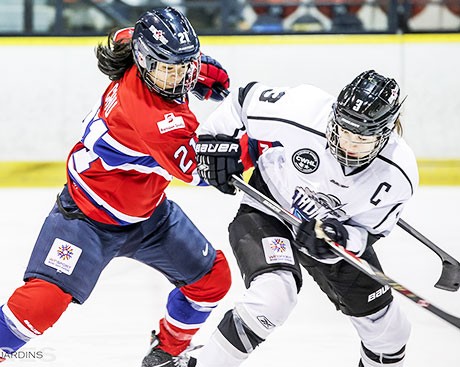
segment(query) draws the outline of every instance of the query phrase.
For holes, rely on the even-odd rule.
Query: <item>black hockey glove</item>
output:
[[[228,182],[229,179],[232,174],[241,175],[244,169],[241,159],[241,148],[238,139],[226,135],[218,134],[217,136],[207,135],[200,135],[196,148],[197,170],[199,175],[204,181],[220,190],[224,193],[234,195],[236,194],[236,188]]]
[[[344,225],[336,219],[331,218],[327,218],[319,222],[319,228],[317,228],[317,220],[313,219],[309,221],[303,221],[298,228],[296,238],[295,240],[299,246],[305,247],[308,250],[309,254],[318,259],[330,259],[338,257],[332,250],[329,244],[323,239],[324,235],[328,238],[344,247],[346,247],[348,236],[348,232]]]

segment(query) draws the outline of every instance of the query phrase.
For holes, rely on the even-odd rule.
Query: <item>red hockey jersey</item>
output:
[[[121,80],[111,83],[103,95],[101,101],[83,121],[84,132],[81,141],[74,146],[68,158],[68,180],[70,193],[81,210],[92,219],[108,224],[127,224],[139,222],[148,218],[165,197],[164,191],[174,176],[188,183],[197,185],[201,182],[196,170],[194,147],[195,143],[195,131],[198,126],[197,117],[189,110],[188,101],[166,100],[149,90],[137,75],[137,69],[134,65]]]

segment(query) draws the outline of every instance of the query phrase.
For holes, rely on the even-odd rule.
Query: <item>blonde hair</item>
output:
[[[402,136],[403,134],[403,128],[399,117],[398,117],[395,123],[394,129],[399,136]]]

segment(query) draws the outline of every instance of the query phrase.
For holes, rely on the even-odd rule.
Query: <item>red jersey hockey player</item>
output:
[[[152,348],[143,361],[143,366],[173,366],[175,357],[185,350],[191,339],[229,288],[231,281],[227,262],[222,252],[217,251],[176,204],[166,198],[164,190],[174,177],[194,185],[203,183],[197,174],[194,149],[198,122],[188,105],[187,92],[192,91],[202,99],[222,100],[229,85],[228,75],[218,62],[200,52],[199,40],[187,19],[173,8],[145,12],[133,28],[110,34],[108,46],[100,45],[97,49],[98,66],[112,81],[94,108],[83,120],[83,136],[69,153],[67,183],[50,214],[45,220],[25,273],[25,285],[17,289],[0,310],[0,349],[7,353],[13,353],[34,337],[40,335],[57,321],[70,302],[84,303],[92,291],[103,269],[114,257],[121,256],[132,258],[160,271],[176,288],[169,294],[165,316],[160,322],[158,334],[153,333]]]

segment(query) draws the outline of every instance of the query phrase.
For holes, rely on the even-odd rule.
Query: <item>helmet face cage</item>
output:
[[[144,14],[136,23],[132,40],[134,59],[143,80],[150,89],[167,98],[173,99],[181,97],[194,87],[199,74],[200,64],[199,60],[200,52],[200,45],[194,30],[186,18],[175,9],[169,7],[159,11],[151,11]]]
[[[370,163],[384,147],[394,127],[399,114],[400,107],[399,98],[400,93],[398,84],[392,79],[384,77],[371,69],[361,74],[342,90],[332,108],[327,127],[326,135],[331,152],[343,166],[358,167]]]
[[[366,136],[352,133],[352,132],[342,127],[337,123],[333,111],[332,111],[329,118],[327,126],[326,135],[331,153],[343,167],[359,167],[369,163],[375,158],[385,145],[391,133],[391,130],[387,130],[381,134]]]
[[[160,62],[156,62],[153,70],[147,73],[146,77],[146,83],[154,90],[169,97],[181,96],[187,93],[193,86],[199,69],[197,60],[191,62],[180,64],[168,64]]]

